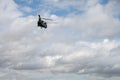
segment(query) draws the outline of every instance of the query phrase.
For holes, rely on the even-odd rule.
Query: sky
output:
[[[120,9],[119,11],[120,5],[120,0],[0,0],[0,80],[120,80]],[[49,18],[54,21],[48,21],[47,26],[48,24],[48,29],[37,27],[38,15],[39,14],[44,18]]]

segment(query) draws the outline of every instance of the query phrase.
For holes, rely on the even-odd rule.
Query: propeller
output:
[[[41,19],[53,21],[52,19],[44,18]]]
[[[58,22],[46,22],[49,24],[58,24]]]

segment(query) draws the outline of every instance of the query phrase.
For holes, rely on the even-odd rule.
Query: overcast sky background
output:
[[[120,0],[0,0],[0,80],[120,80]],[[41,17],[50,18],[58,23],[48,23],[48,29],[42,29],[37,26],[38,14],[41,14]]]

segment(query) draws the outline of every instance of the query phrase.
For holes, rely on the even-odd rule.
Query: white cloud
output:
[[[0,76],[4,76],[2,78],[8,76],[6,79],[10,77],[12,75],[16,74],[17,77],[26,76],[27,76],[29,80],[32,73],[29,73],[30,70],[34,72],[38,72],[38,73],[34,75],[38,75],[40,71],[41,72],[65,73],[72,73],[76,74],[87,75],[91,78],[90,76],[92,75],[94,80],[99,79],[95,77],[97,76],[101,77],[105,80],[109,77],[113,80],[118,78],[119,80],[120,68],[120,64],[119,66],[120,58],[119,51],[120,45],[120,41],[115,39],[114,37],[119,37],[115,35],[118,35],[120,31],[119,24],[120,26],[120,21],[113,16],[108,14],[106,10],[106,9],[110,8],[107,6],[109,5],[103,6],[97,3],[97,1],[91,1],[85,4],[89,5],[88,6],[83,14],[71,14],[71,13],[66,16],[62,17],[60,17],[54,14],[46,13],[43,16],[52,18],[59,21],[59,23],[57,24],[48,24],[48,29],[39,29],[36,24],[37,20],[37,17],[33,16],[20,17],[23,13],[18,10],[17,5],[13,2],[15,1],[9,0],[10,1],[4,0],[6,1],[0,1],[0,10],[1,14],[0,25],[1,26],[0,35],[1,40],[0,41],[0,66],[3,70],[3,73],[1,69],[0,72],[1,70]],[[61,5],[65,6],[65,8],[69,8],[70,5],[75,6],[75,7],[79,5],[79,3],[84,4],[79,1],[73,1],[73,0],[70,2],[64,1],[55,0],[51,2],[53,2],[57,3],[56,6],[62,8]],[[60,5],[57,5],[59,1]],[[6,74],[4,72],[5,70]]]
[[[90,74],[109,77],[115,76],[119,76],[119,58],[120,56],[116,55],[114,55],[114,53],[117,54],[115,49],[118,49],[120,45],[120,42],[114,41],[106,41],[108,42],[103,41],[103,42],[92,43],[84,42],[79,42],[76,44],[72,45],[68,44],[69,48],[70,47],[72,48],[65,49],[62,50],[61,47],[62,48],[66,46],[61,46],[57,47],[58,45],[56,44],[56,48],[51,48],[52,46],[49,47],[49,49],[52,49],[43,54],[46,56],[39,56],[37,61],[37,57],[32,57],[34,58],[29,61],[28,61],[23,64],[23,68],[22,66],[17,67],[19,70],[19,68],[23,70],[29,69],[27,70],[37,69],[41,71],[62,72],[64,73],[69,72],[81,74]],[[68,53],[66,53],[66,51],[65,52],[63,50],[65,50],[71,51]],[[58,49],[54,54],[53,50]],[[35,61],[34,62],[33,65],[31,62]],[[57,57],[58,53],[60,55]],[[59,51],[59,49],[62,51],[62,52]],[[44,65],[42,68],[43,63]],[[42,65],[39,64],[41,64],[42,62]],[[32,66],[35,65],[37,66]],[[46,54],[47,53],[49,54]],[[55,55],[52,55],[53,54]]]
[[[21,9],[24,13],[25,12],[29,13],[33,11],[33,9],[29,7],[25,6]],[[20,8],[21,8],[21,7],[20,6]]]
[[[59,11],[59,9],[66,10],[71,10],[69,9],[74,8],[78,10],[82,10],[94,5],[99,1],[97,0],[91,0],[93,1],[87,0],[70,0],[72,1],[64,0],[51,0],[53,1],[49,0],[44,0],[45,4],[45,5],[49,5],[49,6],[57,8]]]
[[[97,5],[96,5],[92,7],[89,8],[85,13],[81,15],[82,14],[78,15],[70,15],[63,20],[64,26],[68,28],[71,27],[75,30],[76,30],[76,35],[77,35],[77,31],[80,38],[81,36],[81,40],[83,37],[83,39],[87,39],[92,38],[93,41],[93,37],[95,39],[99,38],[97,39],[102,38],[112,38],[116,36],[114,35],[118,35],[120,30],[119,25],[120,25],[120,21],[116,19],[112,16],[111,16],[104,11],[105,10],[103,6],[99,4]],[[79,30],[79,32],[78,32],[77,30]]]
[[[106,10],[107,11],[109,15],[115,15],[113,16],[120,15],[120,13],[119,9],[120,5],[119,6],[120,2],[119,0],[110,0],[108,4],[105,6]]]
[[[0,28],[3,32],[7,27],[9,30],[9,27],[14,19],[23,14],[19,12],[21,11],[18,11],[17,9],[17,5],[13,2],[15,1],[9,0],[10,1],[5,0],[4,1],[0,1],[0,5],[1,3],[0,8],[0,14],[1,12],[0,17],[1,17],[0,20],[0,26],[1,26]]]

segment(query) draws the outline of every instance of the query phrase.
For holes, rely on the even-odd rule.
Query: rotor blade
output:
[[[44,18],[41,19],[48,20],[54,21],[52,19]]]
[[[46,22],[49,24],[58,24],[58,22]]]

